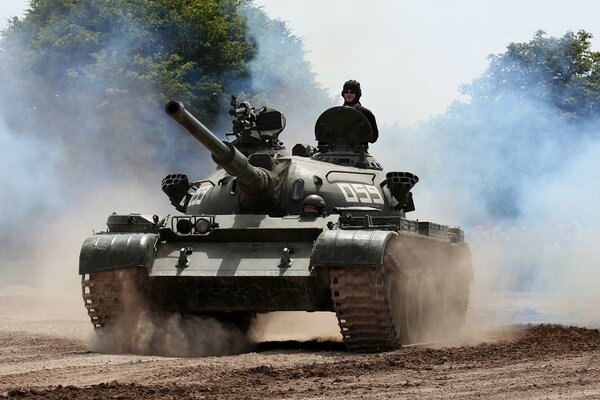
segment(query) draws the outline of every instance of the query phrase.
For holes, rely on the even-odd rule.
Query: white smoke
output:
[[[380,157],[387,170],[406,170],[416,173],[421,179],[413,190],[417,210],[408,217],[464,227],[474,258],[475,277],[473,306],[477,312],[490,305],[489,298],[511,306],[511,310],[481,312],[482,317],[491,320],[497,317],[501,323],[530,322],[555,322],[598,326],[589,312],[573,313],[584,304],[596,300],[600,274],[596,239],[600,231],[600,212],[594,202],[600,195],[597,183],[600,154],[600,121],[574,122],[563,117],[550,105],[521,99],[494,104],[489,108],[455,103],[448,112],[416,127],[383,126],[379,148],[387,148]],[[568,300],[573,306],[567,309],[561,305]]]
[[[0,239],[3,243],[0,253],[2,286],[21,283],[39,288],[64,309],[75,310],[72,318],[89,320],[83,304],[78,266],[79,252],[84,239],[95,231],[106,230],[105,221],[112,212],[167,215],[175,212],[160,188],[161,179],[168,173],[185,172],[193,179],[207,175],[202,166],[211,164],[207,152],[167,116],[160,104],[157,82],[146,80],[134,87],[128,86],[122,75],[133,55],[128,53],[130,39],[115,36],[106,48],[94,55],[95,63],[84,66],[75,62],[71,65],[61,65],[60,80],[49,82],[17,65],[18,55],[30,50],[13,37],[10,47],[0,49],[0,73],[3,89],[0,93],[0,148],[2,189],[0,193]],[[175,314],[143,319],[131,334],[138,335],[138,351],[177,356],[219,354],[244,351],[248,343],[240,332],[222,325],[216,320],[194,318]],[[47,68],[58,67],[49,62]],[[14,268],[22,264],[28,268]]]

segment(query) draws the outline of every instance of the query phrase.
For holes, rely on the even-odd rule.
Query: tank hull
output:
[[[377,351],[393,349],[401,345],[443,338],[456,331],[464,316],[468,302],[468,285],[473,278],[467,244],[438,226],[397,217],[379,220],[368,217],[347,219],[338,215],[326,217],[290,217],[274,218],[264,215],[218,215],[209,217],[217,227],[207,234],[181,234],[170,228],[158,228],[153,232],[135,232],[139,217],[134,224],[119,226],[122,231],[93,235],[85,241],[81,251],[80,265],[85,303],[95,328],[105,329],[117,323],[130,304],[128,298],[132,292],[138,292],[143,300],[137,304],[153,311],[216,316],[227,321],[232,316],[247,329],[250,316],[263,312],[280,311],[330,311],[336,313],[345,342],[352,351]],[[443,314],[453,316],[451,321],[445,321]]]

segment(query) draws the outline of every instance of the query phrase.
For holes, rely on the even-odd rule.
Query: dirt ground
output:
[[[0,287],[0,397],[26,399],[191,399],[233,398],[238,399],[269,398],[286,399],[329,398],[408,398],[513,399],[600,398],[600,332],[594,329],[548,324],[510,324],[525,319],[536,320],[544,312],[519,300],[520,305],[491,324],[488,318],[508,309],[500,299],[488,299],[472,306],[463,336],[459,341],[437,345],[405,347],[393,352],[377,354],[349,354],[340,343],[333,316],[326,314],[282,314],[260,319],[253,331],[254,341],[245,343],[241,354],[209,356],[177,357],[106,352],[95,338],[79,299],[44,294],[27,287]],[[210,347],[211,338],[204,336],[206,354],[215,353]],[[211,331],[216,342],[225,332]]]

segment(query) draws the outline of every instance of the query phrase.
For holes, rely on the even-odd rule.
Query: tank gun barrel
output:
[[[186,110],[181,102],[177,101],[169,101],[166,106],[166,113],[181,125],[195,138],[205,147],[211,152],[216,159],[222,159],[227,157],[230,151],[227,145],[217,137],[205,126],[193,116],[190,112]]]
[[[249,195],[259,195],[270,189],[272,181],[270,173],[263,168],[253,166],[248,163],[248,159],[237,149],[231,143],[221,141],[218,137],[193,116],[190,112],[186,110],[182,103],[178,101],[169,101],[165,107],[167,114],[181,125],[206,148],[211,152],[213,160],[219,165],[228,173],[238,179],[238,185],[243,192]]]

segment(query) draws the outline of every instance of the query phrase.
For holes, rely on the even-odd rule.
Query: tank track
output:
[[[123,295],[126,291],[129,297],[137,296],[145,275],[143,270],[137,268],[114,271],[102,272],[82,275],[82,295],[88,314],[95,329],[105,328],[116,323],[123,311],[125,300]]]
[[[332,300],[344,342],[349,350],[360,352],[376,352],[396,349],[401,345],[396,335],[387,302],[385,292],[383,268],[332,267],[330,271],[330,276]]]
[[[148,300],[144,295],[144,284],[146,277],[144,270],[140,269],[126,269],[122,270],[82,275],[82,295],[87,312],[96,331],[116,325],[123,314],[139,311],[136,307],[141,298]],[[201,316],[214,318],[222,322],[234,325],[244,333],[248,332],[252,323],[256,316],[255,312],[238,312],[236,313],[208,313]]]
[[[95,329],[99,329],[105,327],[118,318],[120,307],[119,297],[121,289],[118,280],[117,271],[112,271],[108,272],[104,272],[82,275],[82,294],[85,306]]]
[[[415,267],[416,263],[405,260],[401,262],[391,249],[387,251],[383,265],[378,268],[341,267],[330,267],[330,282],[331,296],[341,333],[348,350],[359,352],[374,352],[394,350],[405,344],[419,344],[447,341],[458,334],[464,322],[468,304],[469,285],[472,279],[472,269],[469,250],[455,251],[453,258],[446,267],[434,268]]]

